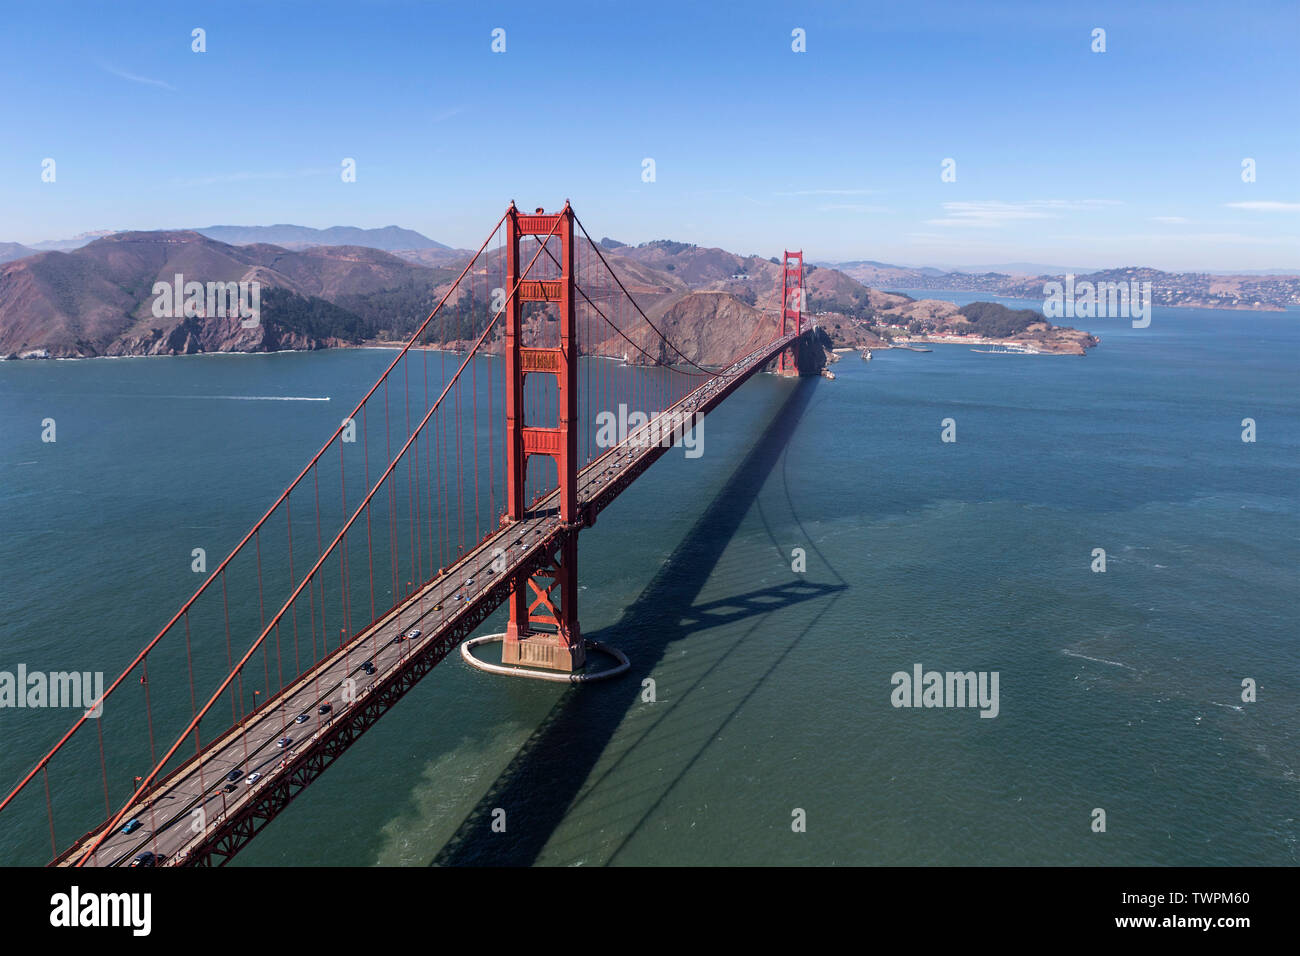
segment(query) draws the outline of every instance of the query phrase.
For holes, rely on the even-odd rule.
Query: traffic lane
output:
[[[432,627],[428,619],[440,613],[430,607],[404,622],[400,610],[361,642],[371,646],[359,648],[354,641],[333,664],[299,686],[281,706],[266,710],[245,725],[244,732],[222,746],[217,754],[203,757],[203,771],[221,774],[215,791],[200,785],[198,768],[175,780],[166,792],[156,795],[145,812],[157,813],[164,802],[171,813],[179,799],[183,805],[155,829],[146,826],[129,835],[118,833],[106,840],[96,855],[111,854],[123,840],[134,841],[138,832],[144,838],[114,860],[125,861],[146,848],[170,858],[190,841],[187,830],[169,839],[162,835],[180,819],[191,814],[197,803],[223,796],[227,776],[232,769],[240,769],[239,786],[254,771],[263,776],[240,795],[229,794],[222,807],[232,809],[296,756],[297,748],[308,742],[331,722],[337,710],[327,715],[312,714],[304,705],[314,709],[333,696],[347,678],[371,677],[371,688],[386,676],[390,667],[401,662],[434,638],[439,631],[422,631],[420,639],[392,640],[417,626]],[[464,594],[470,603],[490,582],[477,577],[494,578],[495,548],[526,547],[528,532],[546,520],[529,520],[519,533],[488,540],[469,557],[479,559],[455,567],[455,575],[444,575],[413,600],[445,604],[437,624],[439,630],[463,608],[455,608],[455,595]],[[294,728],[312,728],[310,737],[301,734],[283,749],[271,746],[284,736],[293,737]],[[330,694],[320,695],[315,686],[321,679],[330,685]],[[375,675],[364,675],[364,661],[370,659],[376,668]],[[298,725],[293,719],[300,712],[309,714],[309,721]],[[524,555],[507,565],[507,575]],[[251,747],[245,755],[231,751],[242,750],[241,744]],[[467,588],[460,575],[476,582]],[[362,662],[348,666],[360,657]]]

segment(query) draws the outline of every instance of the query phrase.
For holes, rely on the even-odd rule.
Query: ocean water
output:
[[[703,457],[669,453],[582,534],[580,610],[585,635],[623,648],[634,664],[623,680],[577,688],[493,678],[448,658],[236,858],[235,865],[298,864],[1059,864],[1063,865],[1296,864],[1300,805],[1300,316],[1157,309],[1147,330],[1116,319],[1081,323],[1103,341],[1085,357],[983,355],[962,346],[844,356],[833,380],[756,377],[706,421]],[[189,549],[207,542],[210,560],[238,539],[392,356],[359,349],[326,353],[0,364],[0,668],[119,670],[194,589]],[[894,708],[892,674],[924,670],[998,672],[999,714],[983,719],[976,708]],[[72,721],[69,712],[0,709],[0,784],[7,790]],[[43,862],[50,848],[43,807],[0,813],[0,862]],[[239,401],[199,396],[329,397],[331,401]],[[43,418],[57,419],[57,444],[39,441]],[[1242,419],[1256,420],[1257,442],[1242,442]],[[1106,550],[1106,573],[1091,572],[1094,548]],[[1244,678],[1257,682],[1257,702],[1242,701]],[[956,442],[939,440],[946,418],[955,420]],[[1106,832],[1092,832],[1096,808],[1106,811]],[[99,787],[98,768],[86,767],[84,787]],[[806,555],[806,571],[791,570],[795,548]],[[505,810],[506,832],[491,828],[496,809]],[[977,295],[926,293],[963,302]]]

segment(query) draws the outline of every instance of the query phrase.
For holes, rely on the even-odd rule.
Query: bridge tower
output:
[[[780,335],[785,336],[790,330],[795,333],[796,339],[790,348],[782,351],[778,363],[778,374],[784,376],[799,376],[800,338],[802,327],[802,315],[805,304],[805,295],[803,283],[803,260],[801,251],[792,252],[787,250],[784,254],[782,270],[782,297],[780,327]]]
[[[562,212],[521,214],[512,203],[506,217],[506,291],[511,292],[505,306],[505,339],[507,511],[502,521],[510,523],[525,517],[524,487],[529,458],[540,455],[552,458],[557,467],[560,515],[564,528],[548,564],[530,576],[520,576],[509,599],[510,615],[502,651],[502,662],[565,671],[579,670],[585,663],[585,647],[577,617],[577,540],[582,521],[577,503],[577,391],[578,387],[573,213],[567,201]],[[549,302],[558,310],[559,346],[549,348],[523,348],[520,334],[523,302]],[[523,403],[525,377],[530,374],[554,374],[558,393],[558,420],[553,425],[525,423]],[[549,235],[560,240],[560,278],[519,280],[521,237],[533,237],[543,243]]]

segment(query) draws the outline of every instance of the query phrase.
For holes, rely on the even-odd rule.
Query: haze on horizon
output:
[[[631,243],[667,238],[766,256],[801,246],[809,259],[963,267],[1018,262],[1098,267],[1145,265],[1172,271],[1300,270],[1300,69],[1293,55],[1300,10],[1293,2],[1211,6],[1092,4],[1083,12],[1023,2],[970,10],[917,2],[904,9],[754,4],[740,14],[679,3],[656,4],[629,17],[589,0],[551,11],[513,5],[487,12],[410,3],[329,3],[225,4],[179,11],[157,3],[130,19],[89,2],[9,10],[0,46],[0,72],[12,92],[0,107],[7,147],[0,155],[0,242],[35,243],[94,231],[292,223],[315,227],[400,225],[452,246],[475,248],[512,197],[523,207],[558,207],[568,197],[593,234]],[[42,182],[43,160],[56,160],[56,181]],[[942,182],[943,160],[955,159],[956,181]],[[495,28],[505,29],[505,53],[491,51]],[[806,52],[791,51],[794,29],[806,33]],[[356,182],[342,181],[343,160],[355,160]],[[206,52],[192,51],[194,28],[204,29]],[[1096,28],[1105,29],[1106,52],[1092,52]],[[643,181],[643,160],[654,159],[654,182]],[[1243,160],[1253,159],[1254,182],[1243,181]]]

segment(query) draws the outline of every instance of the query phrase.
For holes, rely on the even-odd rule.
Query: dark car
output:
[[[329,714],[331,712],[332,708],[331,704],[327,703],[323,703],[318,709],[318,714],[323,715]]]
[[[137,855],[128,866],[135,867],[153,867],[158,865],[162,858],[150,851],[144,851]]]
[[[236,768],[230,771],[226,776],[226,781],[237,781],[242,775],[242,769]]]
[[[226,784],[223,788],[224,792],[229,793],[234,792],[237,788],[237,784],[233,782]]]

